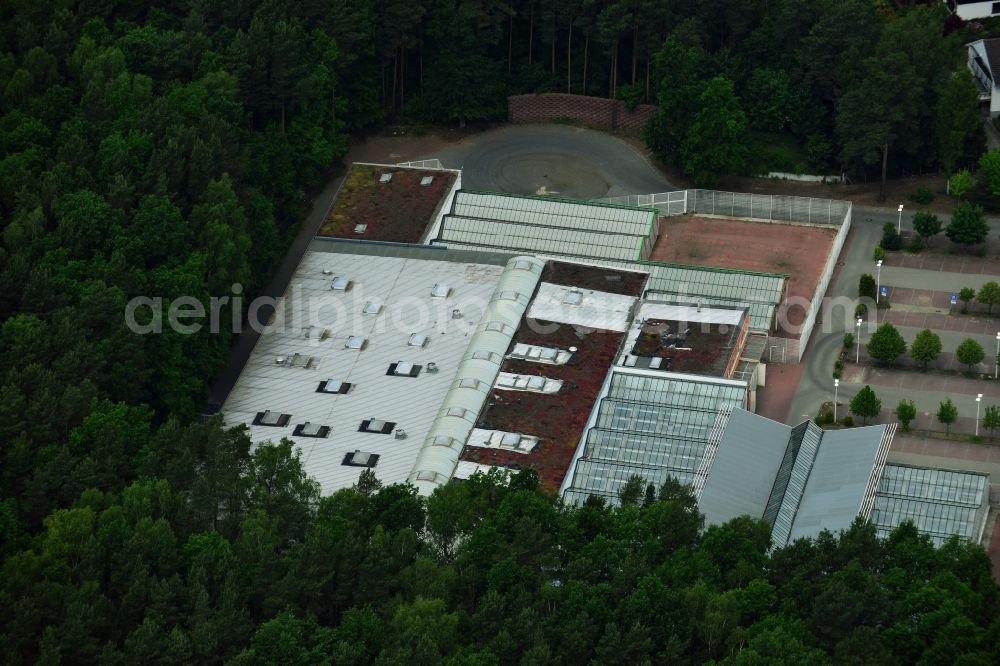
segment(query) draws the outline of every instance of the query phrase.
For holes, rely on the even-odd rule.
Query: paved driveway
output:
[[[679,189],[667,181],[640,150],[627,142],[607,134],[578,127],[549,124],[508,125],[496,130],[472,136],[455,145],[426,156],[439,158],[445,166],[463,169],[463,187],[524,194],[546,194],[587,199],[633,194],[659,193]]]

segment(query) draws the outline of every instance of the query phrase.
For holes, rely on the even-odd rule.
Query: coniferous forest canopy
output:
[[[892,168],[955,170],[977,156],[982,143],[959,35],[946,35],[940,6],[911,9],[886,1],[852,0],[475,2],[464,0],[199,1],[157,2],[12,0],[0,6],[0,630],[5,662],[154,662],[490,664],[669,663],[998,663],[998,592],[982,549],[955,541],[936,550],[909,525],[880,542],[868,525],[770,552],[767,524],[746,518],[706,530],[687,489],[630,487],[621,509],[594,503],[572,510],[540,492],[530,470],[505,483],[482,477],[422,499],[406,486],[381,487],[370,475],[357,487],[322,499],[288,441],[254,448],[244,431],[197,420],[210,382],[233,340],[228,333],[134,335],[122,323],[125,303],[137,295],[209,299],[242,284],[245,302],[262,288],[304,212],[308,196],[346,150],[348,136],[391,121],[445,123],[503,118],[506,94],[554,90],[655,102],[661,109],[647,135],[654,150],[701,180],[745,168],[754,148],[734,134],[728,157],[713,152],[712,129],[748,125],[751,132],[786,135],[804,149],[808,165],[876,176],[887,153]]]

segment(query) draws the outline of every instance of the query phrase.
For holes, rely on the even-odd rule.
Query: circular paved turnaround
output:
[[[592,199],[630,194],[646,194],[676,190],[639,150],[622,140],[594,130],[554,124],[532,124],[528,125],[511,125],[473,136],[435,155],[446,167],[463,169],[463,187],[520,194],[543,194],[583,199]]]

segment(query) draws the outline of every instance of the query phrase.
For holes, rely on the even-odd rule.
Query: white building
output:
[[[966,21],[985,18],[1000,15],[1000,2],[979,0],[945,0],[948,7],[951,12],[957,14],[961,19]]]
[[[978,85],[981,101],[989,103],[990,115],[994,117],[1000,114],[1000,91],[998,87],[997,76],[1000,76],[1000,38],[978,40],[968,44],[968,65]]]

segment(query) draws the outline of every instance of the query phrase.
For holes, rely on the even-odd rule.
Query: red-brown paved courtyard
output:
[[[837,231],[835,227],[823,227],[700,217],[692,215],[661,217],[660,236],[650,258],[659,261],[785,274],[789,275],[786,298],[796,296],[811,300],[832,247]],[[789,315],[790,324],[799,324],[804,317],[804,309],[795,308]]]

